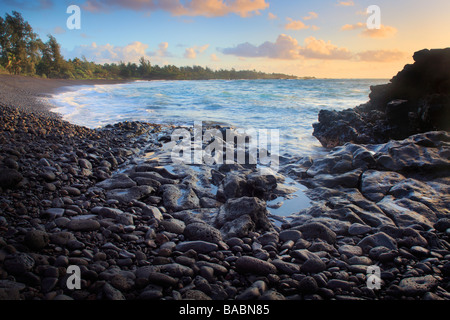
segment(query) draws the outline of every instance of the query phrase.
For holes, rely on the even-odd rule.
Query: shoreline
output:
[[[16,75],[6,75],[2,74],[0,77],[0,94],[2,95],[2,99],[1,103],[8,104],[20,107],[25,111],[45,112],[60,117],[57,113],[51,112],[52,106],[48,105],[42,98],[46,98],[54,94],[60,93],[68,90],[68,87],[74,86],[112,84],[119,84],[131,82],[130,80],[115,80],[95,79],[77,80],[55,79],[47,79]],[[33,103],[28,103],[29,99],[34,99]],[[17,94],[12,94],[13,92]]]
[[[41,78],[18,75],[6,75],[2,74],[0,77],[0,82],[6,83],[10,88],[15,89],[22,89],[25,85],[29,93],[38,96],[44,96],[48,94],[53,94],[65,87],[71,86],[86,85],[118,84],[132,82],[135,80],[119,80],[97,79],[84,79],[80,80],[76,79],[45,79]]]
[[[362,145],[350,144],[330,150],[324,157],[289,159],[278,174],[262,176],[251,166],[229,165],[192,167],[172,164],[164,144],[170,140],[170,128],[138,122],[119,123],[95,130],[71,124],[35,103],[36,97],[61,88],[62,81],[31,80],[28,91],[19,85],[29,81],[17,78],[11,86],[0,82],[0,144],[0,211],[0,299],[93,300],[329,300],[450,299],[448,281],[450,276],[449,211],[450,180],[445,174],[450,162],[448,158],[450,134],[446,132],[430,132],[382,145]],[[285,184],[285,176],[307,186],[311,204],[277,226],[268,219],[267,202],[276,197],[290,196]],[[71,264],[81,268],[80,290],[72,290],[68,285],[68,268]],[[370,287],[368,280],[371,265],[380,269],[380,287]]]

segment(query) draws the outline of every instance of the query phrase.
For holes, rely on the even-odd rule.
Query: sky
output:
[[[22,14],[42,40],[46,41],[51,33],[61,45],[63,55],[67,59],[84,56],[90,61],[101,63],[136,62],[143,57],[160,66],[171,64],[181,67],[197,65],[217,69],[255,70],[321,78],[377,78],[390,79],[407,64],[413,62],[412,55],[417,50],[450,47],[450,0],[269,0],[56,0],[0,0],[0,12],[3,17],[14,10]],[[74,20],[75,11],[66,11],[71,4],[80,8],[80,19]],[[372,5],[379,7],[379,15],[374,11],[366,11]],[[80,29],[74,29],[70,26],[78,20]]]

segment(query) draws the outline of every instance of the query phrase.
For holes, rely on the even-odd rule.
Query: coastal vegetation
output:
[[[207,67],[193,66],[178,67],[174,65],[166,65],[162,66],[152,65],[150,61],[142,57],[138,63],[125,62],[98,64],[88,60],[84,57],[65,60],[61,52],[61,47],[54,36],[49,34],[46,42],[39,38],[30,25],[19,12],[13,11],[11,15],[6,13],[4,18],[0,17],[0,71],[11,74],[35,76],[46,78],[79,79],[109,79],[188,80],[227,79],[298,79],[296,76],[274,73],[269,74],[252,70],[213,70]]]

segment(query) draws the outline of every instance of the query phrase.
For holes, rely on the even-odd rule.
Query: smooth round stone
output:
[[[360,235],[368,233],[372,228],[369,226],[358,223],[354,223],[349,227],[348,232],[351,235]]]
[[[299,291],[305,294],[308,294],[315,293],[318,289],[319,288],[317,283],[315,279],[314,278],[310,276],[306,276],[306,277],[301,280],[300,280],[298,288]]]
[[[97,220],[89,219],[72,219],[67,225],[68,228],[73,231],[92,231],[97,230],[100,228],[100,224]]]
[[[306,260],[301,267],[301,271],[303,272],[310,273],[317,273],[322,271],[326,269],[326,264],[319,258],[310,258]]]
[[[33,250],[40,250],[46,247],[49,243],[49,236],[45,231],[37,230],[30,230],[32,231],[28,231],[25,235],[24,242],[26,246]]]
[[[420,246],[414,246],[410,248],[411,253],[412,253],[417,256],[427,256],[430,252],[429,250]]]
[[[175,248],[175,250],[185,252],[192,249],[193,250],[199,253],[209,253],[209,252],[218,250],[218,245],[214,243],[204,241],[200,240],[195,240],[197,241],[190,241],[180,242]]]
[[[300,231],[296,230],[282,230],[279,235],[279,239],[284,242],[288,241],[290,240],[295,242],[300,239],[301,239],[302,235],[302,234]]]
[[[348,256],[346,257],[358,256],[362,255],[362,251],[361,247],[357,246],[347,245],[343,245],[338,248],[339,253]]]
[[[236,267],[238,272],[245,273],[252,273],[264,275],[275,273],[277,272],[277,268],[272,263],[252,257],[248,256],[241,256],[236,261]]]
[[[21,275],[29,271],[33,268],[35,264],[35,260],[29,255],[25,253],[19,252],[7,256],[4,261],[4,267],[6,271],[14,275]]]

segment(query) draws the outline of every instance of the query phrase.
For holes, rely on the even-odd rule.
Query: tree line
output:
[[[89,61],[84,57],[65,60],[61,53],[61,47],[54,36],[49,33],[47,42],[43,42],[33,30],[29,23],[25,21],[19,12],[13,11],[11,15],[6,13],[4,18],[0,17],[0,67],[12,74],[39,76],[45,78],[84,79],[140,79],[189,80],[224,79],[294,79],[298,77],[277,73],[265,73],[252,70],[238,71],[234,69],[228,70],[213,70],[207,67],[195,66],[178,67],[173,65],[165,65],[161,67],[153,64],[142,56],[138,64],[129,62],[97,64]]]

